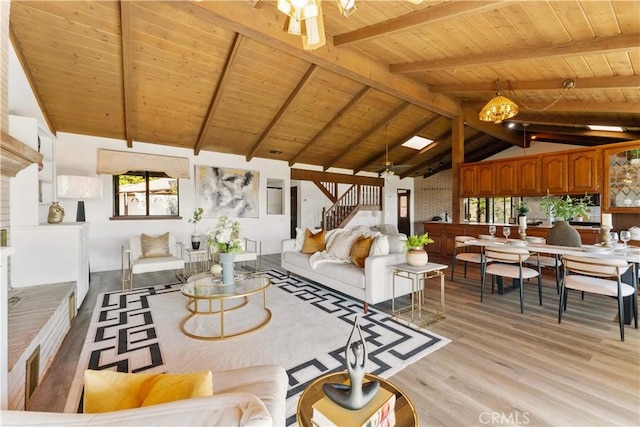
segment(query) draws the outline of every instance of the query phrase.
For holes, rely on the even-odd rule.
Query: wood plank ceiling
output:
[[[344,19],[333,1],[322,2],[327,45],[314,51],[303,51],[300,38],[283,32],[285,17],[272,2],[261,0],[253,8],[248,1],[11,1],[10,37],[51,130],[123,139],[123,149],[136,141],[202,150],[273,159],[352,171],[380,171],[385,161],[387,143],[389,160],[403,177],[421,176],[449,167],[451,160],[452,117],[464,117],[465,161],[480,160],[513,145],[524,146],[534,134],[538,140],[583,145],[603,144],[640,138],[640,1],[425,1],[417,5],[407,1],[360,1],[356,12]],[[513,127],[478,121],[478,111],[495,94],[498,77],[502,83],[502,93],[520,105]],[[420,152],[400,145],[414,134],[437,141]],[[623,125],[624,133],[589,131],[585,124]],[[562,88],[567,78],[576,82],[573,89]],[[521,123],[530,124],[524,136]]]

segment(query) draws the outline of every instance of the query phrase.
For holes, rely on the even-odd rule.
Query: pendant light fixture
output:
[[[481,121],[492,122],[495,124],[500,124],[504,120],[508,119],[515,116],[519,110],[518,106],[511,100],[500,94],[501,85],[498,78],[496,82],[497,89],[496,96],[489,101],[484,107],[479,114],[479,118]]]

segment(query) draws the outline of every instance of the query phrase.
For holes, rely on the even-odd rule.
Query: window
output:
[[[464,215],[465,219],[471,222],[488,223],[509,223],[511,218],[517,217],[516,209],[519,199],[514,197],[498,197],[496,198],[470,198],[464,199]]]
[[[124,174],[113,176],[114,198],[114,218],[179,217],[179,203],[178,178],[170,178],[162,172],[131,171]]]

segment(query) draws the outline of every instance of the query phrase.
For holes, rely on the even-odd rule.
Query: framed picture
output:
[[[225,215],[231,218],[259,218],[259,172],[248,170],[195,165],[195,189],[196,207],[203,207],[203,217],[216,217]]]

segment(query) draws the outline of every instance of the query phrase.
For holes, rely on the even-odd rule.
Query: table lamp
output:
[[[101,198],[103,190],[102,185],[102,180],[96,177],[69,175],[61,175],[57,177],[57,195],[61,198],[71,198],[78,199],[77,206],[76,222],[85,222],[85,216],[84,199]]]

